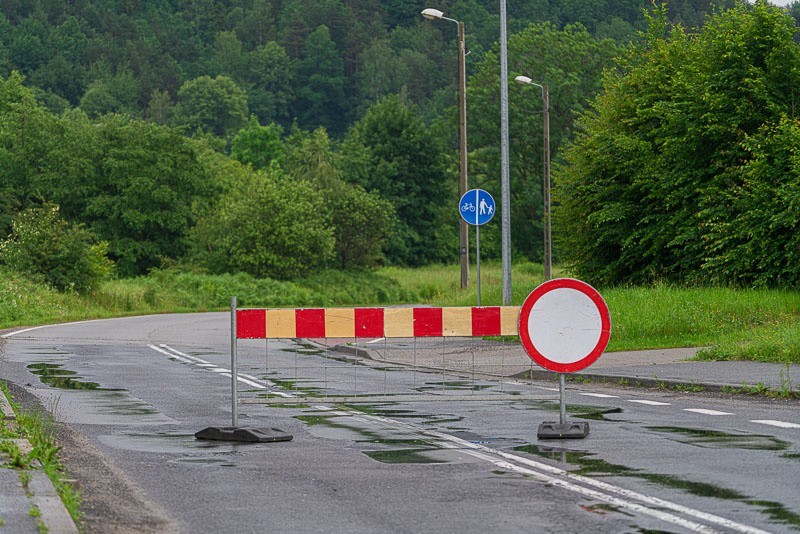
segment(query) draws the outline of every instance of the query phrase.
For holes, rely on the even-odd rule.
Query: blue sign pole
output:
[[[487,191],[480,189],[472,189],[464,194],[461,198],[459,204],[459,212],[463,220],[476,227],[476,239],[477,305],[481,306],[481,287],[480,264],[480,226],[489,222],[495,214],[495,203],[493,198]]]

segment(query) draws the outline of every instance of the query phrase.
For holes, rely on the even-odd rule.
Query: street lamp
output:
[[[549,280],[552,275],[551,223],[550,202],[550,164],[549,131],[549,92],[547,86],[533,82],[528,76],[516,76],[515,81],[521,84],[532,85],[541,88],[543,101],[543,131],[544,159],[543,186],[544,212],[544,256],[543,260],[544,268],[544,276],[545,280]]]
[[[502,206],[501,219],[501,239],[502,275],[502,305],[510,305],[512,298],[511,275],[511,249],[510,226],[510,190],[509,167],[509,138],[508,115],[508,87],[507,54],[506,4],[505,0],[500,0],[500,94],[501,128],[501,201]]]
[[[466,71],[465,62],[466,52],[464,23],[444,16],[443,12],[437,9],[427,8],[421,12],[422,16],[429,20],[446,20],[458,24],[459,58],[459,98],[460,120],[460,157],[459,198],[462,198],[467,191],[467,132],[466,109]],[[459,232],[461,280],[461,289],[466,289],[469,284],[468,235],[468,224],[459,216],[460,225]]]

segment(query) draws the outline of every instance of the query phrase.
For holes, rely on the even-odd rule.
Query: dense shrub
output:
[[[289,180],[276,171],[271,173],[242,172],[239,179],[220,199],[213,211],[199,223],[194,233],[199,248],[195,255],[196,261],[215,273],[242,272],[263,278],[291,279],[303,275],[323,266],[333,257],[335,240],[328,212],[319,191],[307,182]]]
[[[8,239],[0,243],[0,260],[9,267],[21,273],[28,274],[43,281],[60,290],[71,290],[80,292],[92,289],[103,279],[110,274],[113,264],[106,256],[107,242],[95,242],[94,236],[82,226],[70,224],[61,218],[58,207],[52,204],[47,204],[42,207],[28,209],[19,214],[12,222],[12,232]]]

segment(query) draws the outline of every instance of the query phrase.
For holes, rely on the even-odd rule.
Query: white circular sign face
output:
[[[607,305],[598,292],[586,283],[575,279],[563,278],[548,281],[536,288],[526,299],[521,308],[519,325],[520,339],[529,356],[542,367],[557,372],[571,372],[583,369],[596,361],[605,349],[610,338],[611,322]]]
[[[532,344],[542,356],[551,361],[562,364],[568,364],[577,362],[593,351],[599,340],[602,330],[602,322],[600,314],[594,302],[583,292],[569,288],[559,288],[546,293],[536,301],[531,310],[527,325]]]

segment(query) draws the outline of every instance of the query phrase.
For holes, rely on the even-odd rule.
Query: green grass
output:
[[[474,264],[470,270],[470,288],[461,291],[458,264],[413,269],[389,267],[370,272],[323,271],[307,278],[290,282],[260,279],[241,274],[216,276],[168,270],[155,272],[146,277],[105,282],[95,293],[86,295],[62,294],[11,273],[0,273],[0,328],[138,314],[220,310],[228,309],[231,295],[236,295],[240,307],[292,307],[424,304],[443,306],[471,306],[477,304],[477,274]],[[800,293],[777,290],[741,290],[721,288],[681,288],[662,284],[646,287],[598,289],[608,303],[612,318],[611,351],[697,346],[709,348],[699,355],[707,359],[742,359],[800,364]],[[528,294],[544,280],[541,264],[516,263],[512,273],[512,305],[520,305]],[[502,275],[499,263],[483,263],[481,271],[481,305],[500,305],[502,301]],[[556,268],[555,276],[566,275]]]

